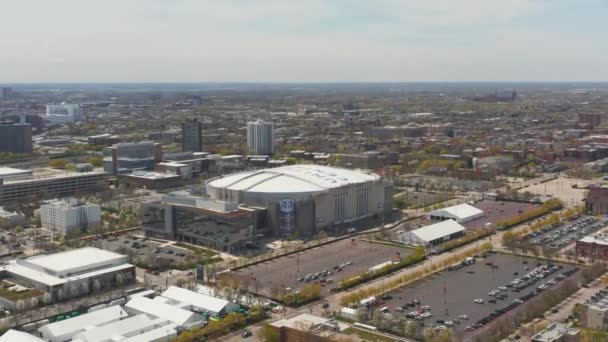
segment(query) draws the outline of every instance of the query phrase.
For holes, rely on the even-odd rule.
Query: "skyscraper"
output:
[[[182,150],[185,152],[202,152],[203,148],[202,133],[202,123],[195,119],[194,120],[186,121],[182,123]]]
[[[25,123],[0,123],[0,152],[25,153],[32,153],[33,149],[32,144],[32,125]]]
[[[274,150],[274,134],[273,123],[260,120],[252,122],[247,123],[247,137],[248,147],[254,154],[259,155],[269,155],[273,154]]]

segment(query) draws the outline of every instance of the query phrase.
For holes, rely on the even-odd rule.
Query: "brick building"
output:
[[[590,187],[588,194],[587,193],[586,205],[591,214],[596,215],[601,215],[608,214],[608,187],[599,186],[597,187]]]
[[[608,234],[598,234],[595,236],[588,236],[576,242],[576,253],[578,257],[583,257],[588,258],[592,260],[601,260],[608,261]]]

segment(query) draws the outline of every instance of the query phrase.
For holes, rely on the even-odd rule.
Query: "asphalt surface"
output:
[[[504,292],[509,296],[505,299],[500,300],[488,295],[489,292],[510,283],[514,278],[522,276],[534,268],[538,261],[534,259],[502,254],[489,254],[486,259],[478,259],[476,264],[452,271],[444,271],[414,284],[389,293],[393,297],[380,306],[389,307],[391,313],[395,315],[403,315],[418,308],[408,308],[402,313],[393,310],[398,306],[415,299],[421,302],[420,306],[428,305],[433,316],[425,320],[425,323],[438,325],[437,320],[451,321],[460,320],[461,324],[455,326],[456,331],[462,331],[467,326],[488,315],[497,309],[508,305],[515,299],[530,293],[538,286],[546,282],[567,270],[575,267],[567,265],[550,276],[516,293],[510,289]],[[473,301],[479,298],[484,300],[484,304],[478,304]],[[499,268],[496,268],[486,265],[487,262],[491,262]],[[468,316],[468,320],[458,319],[463,314]],[[489,299],[494,299],[497,303],[488,303]],[[521,310],[520,306],[514,310]],[[527,261],[528,265],[521,262]],[[526,266],[530,270],[524,270]],[[516,271],[519,275],[515,276]]]
[[[326,270],[333,270],[335,266],[351,262],[352,264],[346,266],[340,271],[327,276],[332,279],[333,283],[326,286],[323,293],[326,294],[331,286],[336,286],[340,280],[351,277],[361,272],[367,271],[371,267],[388,261],[395,260],[398,252],[402,258],[413,252],[411,249],[383,245],[355,239],[354,244],[349,238],[326,245],[276,259],[235,271],[235,274],[250,282],[258,282],[258,287],[262,295],[273,296],[273,291],[282,290],[289,287],[295,290],[313,282],[298,281],[298,278]]]

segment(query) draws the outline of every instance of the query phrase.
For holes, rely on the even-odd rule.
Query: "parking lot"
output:
[[[498,222],[504,221],[511,218],[519,215],[535,208],[535,206],[529,203],[525,203],[502,201],[483,200],[474,204],[477,208],[484,211],[486,215],[480,218],[462,224],[467,228],[473,230],[478,230],[486,227],[486,223],[491,223],[491,227],[494,228]]]
[[[410,254],[412,250],[398,247],[366,242],[359,239],[345,239],[333,243],[300,252],[235,271],[235,274],[244,280],[256,284],[250,284],[254,292],[273,297],[287,288],[297,290],[308,284],[323,281],[324,289],[321,294],[327,294],[329,288],[336,286],[343,279],[348,278],[365,271],[372,267],[388,261],[395,260],[399,257],[403,258]],[[311,279],[316,274],[328,270],[325,275],[318,275],[316,279]],[[311,275],[308,281],[304,280],[308,275]]]
[[[502,254],[488,254],[486,258],[478,258],[475,264],[450,271],[445,271],[416,283],[392,292],[379,303],[377,307],[387,307],[391,314],[419,320],[430,326],[453,326],[458,333],[462,333],[466,330],[473,331],[476,323],[492,314],[501,315],[495,311],[514,304],[509,311],[522,309],[518,306],[524,301],[518,299],[553,286],[558,286],[559,282],[567,278],[562,274],[575,271],[575,266],[555,264],[553,268],[534,259]],[[525,276],[531,272],[535,275],[526,281]],[[425,313],[426,318],[418,318]],[[420,303],[415,305],[412,301]]]
[[[191,258],[195,257],[195,253],[186,249],[168,245],[164,245],[155,241],[145,238],[139,238],[132,235],[123,235],[121,236],[110,236],[103,238],[98,238],[89,243],[93,246],[130,256],[134,262],[139,262],[150,266],[155,269],[162,270],[168,269],[172,266],[187,262]]]
[[[583,216],[573,221],[566,223],[561,222],[560,224],[544,228],[537,232],[528,234],[524,238],[528,239],[528,242],[534,245],[538,245],[547,246],[553,249],[561,249],[588,235],[593,233],[605,227],[608,221],[605,217],[599,220],[591,216]]]

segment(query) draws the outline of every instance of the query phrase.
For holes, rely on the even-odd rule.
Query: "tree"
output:
[[[260,331],[260,332],[258,336],[259,341],[264,342],[278,342],[280,341],[280,337],[278,332],[272,327],[268,324],[264,324]]]
[[[65,169],[68,163],[67,160],[63,159],[53,159],[49,161],[49,166],[53,168],[61,169]]]
[[[89,162],[95,167],[102,167],[103,165],[103,159],[100,157],[91,157],[90,159],[89,157]]]

